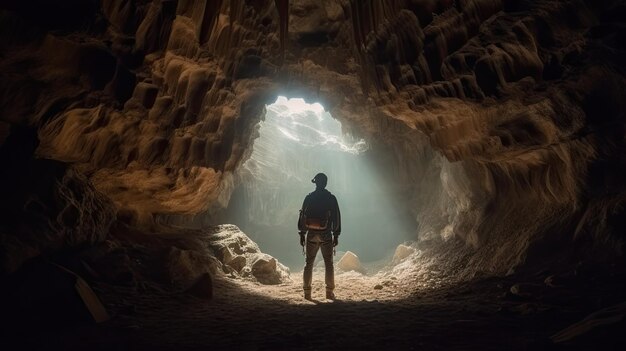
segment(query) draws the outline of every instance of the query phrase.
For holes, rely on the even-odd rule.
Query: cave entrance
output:
[[[329,179],[327,189],[337,196],[342,216],[342,234],[337,251],[337,259],[344,251],[351,251],[358,255],[362,262],[376,264],[390,259],[396,246],[413,237],[411,230],[405,226],[381,179],[379,170],[372,166],[370,149],[366,141],[342,133],[341,123],[335,119],[318,103],[308,104],[302,99],[288,99],[281,96],[272,104],[266,106],[266,117],[260,124],[250,157],[238,170],[239,185],[233,193],[228,211],[228,220],[237,225],[267,252],[295,271],[301,270],[304,262],[298,240],[296,224],[299,210],[305,195],[314,190],[311,180],[317,172],[327,173]]]

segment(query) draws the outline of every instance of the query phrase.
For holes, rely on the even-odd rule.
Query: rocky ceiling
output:
[[[281,94],[322,103],[343,125],[345,131],[367,139],[389,179],[414,214],[417,231],[422,240],[463,240],[469,253],[469,269],[503,272],[531,257],[570,250],[582,255],[606,258],[623,253],[626,160],[624,147],[625,75],[624,1],[565,0],[418,0],[372,1],[360,0],[193,1],[189,0],[97,1],[64,0],[60,1],[6,1],[0,13],[0,150],[2,186],[1,212],[8,215],[1,223],[3,273],[15,270],[27,259],[51,250],[102,240],[115,220],[146,229],[165,223],[200,225],[217,223],[238,182],[236,171],[250,153],[265,106]]]

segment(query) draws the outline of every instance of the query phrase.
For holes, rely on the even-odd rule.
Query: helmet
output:
[[[315,175],[315,176],[311,181],[317,185],[317,187],[325,188],[326,187],[328,178],[327,177],[324,173],[319,173]]]

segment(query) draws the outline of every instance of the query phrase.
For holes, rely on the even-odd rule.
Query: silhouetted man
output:
[[[325,266],[326,299],[335,299],[334,287],[333,247],[338,246],[338,237],[341,232],[341,224],[339,207],[336,197],[327,190],[325,188],[327,184],[327,176],[322,173],[318,173],[311,181],[316,184],[316,190],[305,197],[300,214],[298,225],[300,237],[300,244],[304,247],[306,241],[306,263],[304,268],[303,283],[304,295],[305,299],[311,300],[311,292],[312,274],[313,266],[317,252],[321,248]]]

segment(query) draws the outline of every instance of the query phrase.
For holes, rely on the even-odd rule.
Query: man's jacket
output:
[[[324,218],[328,216],[329,224],[327,228],[323,233],[330,233],[331,231],[335,235],[339,235],[341,231],[341,223],[340,212],[337,200],[335,196],[325,189],[317,189],[305,197],[302,207],[302,211],[308,218]],[[298,228],[300,232],[304,232],[308,230],[300,220],[298,223]]]

